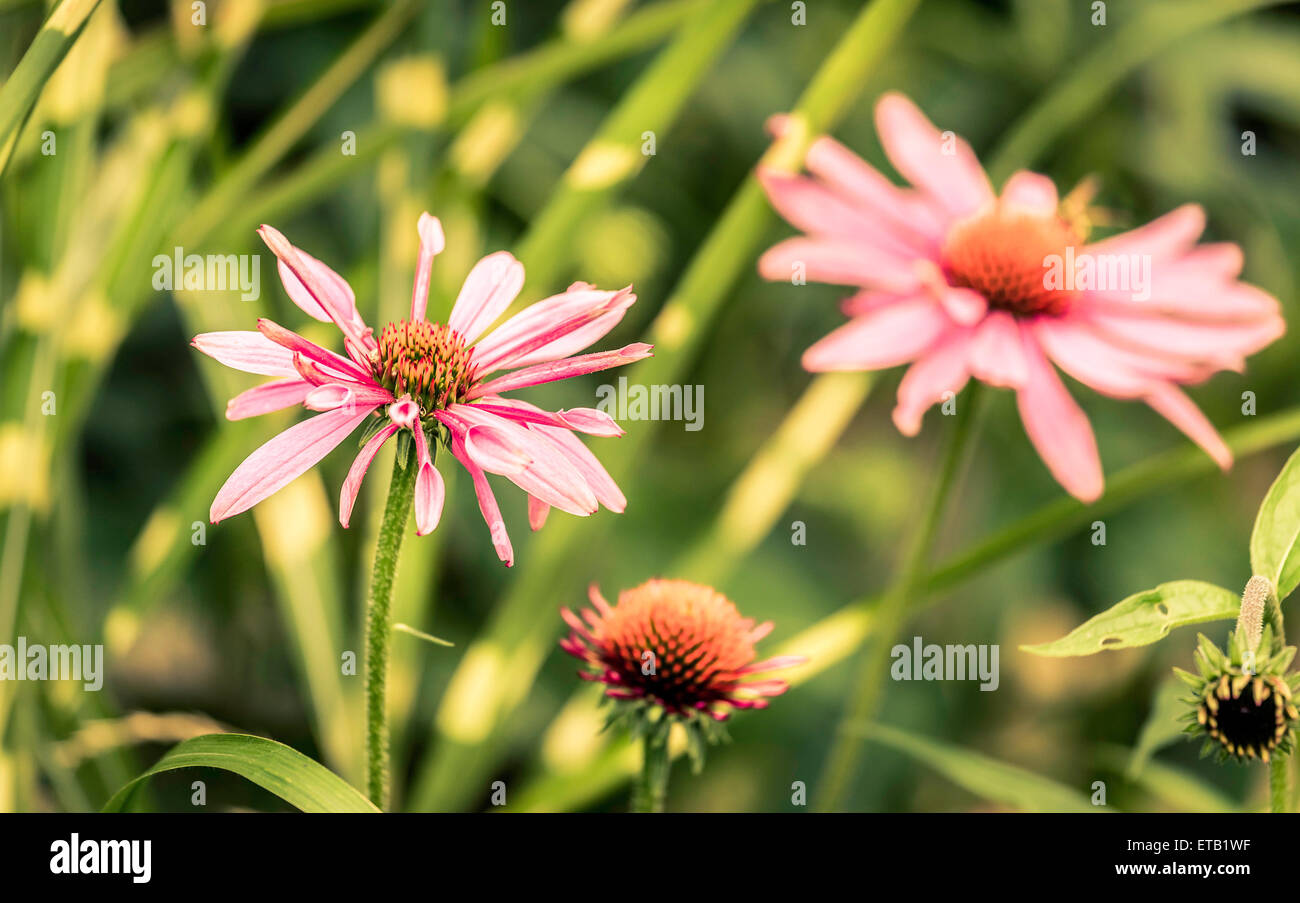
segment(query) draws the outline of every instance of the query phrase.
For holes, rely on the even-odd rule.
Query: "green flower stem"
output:
[[[670,732],[666,730],[652,729],[645,736],[643,744],[643,760],[641,772],[634,788],[631,806],[631,811],[637,813],[663,812],[671,763],[668,744]]]
[[[1272,813],[1284,813],[1288,811],[1288,770],[1290,756],[1274,756],[1270,763],[1270,808]]]
[[[367,789],[370,799],[383,810],[389,807],[389,762],[386,687],[390,636],[392,631],[391,601],[400,549],[412,508],[417,469],[413,448],[407,448],[404,456],[400,444],[409,441],[409,434],[401,433],[387,500],[377,539],[366,622],[366,669]]]
[[[904,622],[909,602],[914,601],[923,582],[924,569],[948,498],[969,447],[979,398],[977,382],[971,386],[963,403],[958,406],[957,421],[950,436],[939,473],[933,485],[928,502],[906,548],[899,573],[877,610],[875,627],[866,650],[862,669],[833,742],[819,787],[819,809],[832,812],[841,805],[850,788],[864,740],[861,732],[850,729],[874,719],[882,693],[890,651]]]

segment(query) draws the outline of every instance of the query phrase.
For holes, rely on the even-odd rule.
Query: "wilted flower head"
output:
[[[851,321],[808,349],[802,363],[810,371],[873,370],[911,363],[899,387],[894,422],[905,435],[917,434],[929,406],[960,391],[969,378],[1015,390],[1025,430],[1054,477],[1080,500],[1093,501],[1103,490],[1103,474],[1091,425],[1058,376],[1055,367],[1106,396],[1143,400],[1206,450],[1225,469],[1233,458],[1211,423],[1177,386],[1199,383],[1220,369],[1242,370],[1245,357],[1275,340],[1285,331],[1276,298],[1236,279],[1242,267],[1241,249],[1230,243],[1196,245],[1206,222],[1201,207],[1189,204],[1130,232],[1087,244],[1087,220],[1072,197],[1063,205],[1050,178],[1027,171],[1014,173],[997,196],[971,147],[950,133],[940,133],[905,96],[887,93],[876,105],[876,125],[886,155],[913,188],[900,188],[848,149],[826,136],[814,141],[805,160],[813,179],[764,170],[758,174],[775,209],[807,234],[781,242],[760,258],[759,271],[770,280],[804,279],[860,288],[842,307]],[[789,116],[770,122],[778,137],[793,127]]]
[[[213,523],[247,510],[305,472],[369,419],[361,448],[342,486],[339,519],[346,528],[364,475],[383,443],[403,430],[410,431],[416,458],[415,514],[418,534],[430,533],[439,521],[446,491],[433,459],[440,441],[470,472],[481,511],[500,559],[512,565],[513,548],[485,473],[501,474],[528,493],[530,525],[539,530],[551,506],[584,517],[602,505],[620,513],[627,503],[615,483],[574,432],[617,437],[623,432],[608,414],[587,408],[548,412],[502,393],[609,368],[648,357],[652,346],[636,343],[615,351],[574,355],[611,331],[636,299],[629,288],[605,292],[583,282],[528,307],[484,335],[517,297],[524,281],[523,265],[505,251],[480,259],[466,278],[446,325],[425,319],[433,258],[445,247],[440,221],[425,212],[418,221],[420,248],[409,319],[385,325],[377,339],[358,313],[354,293],[342,277],[265,224],[258,232],[277,258],[280,277],[291,300],[309,316],[338,326],[347,356],[321,347],[268,319],[258,320],[258,332],[211,332],[194,338],[194,347],[232,368],[278,378],[231,399],[227,419],[235,420],[297,405],[323,412],[284,431],[253,453],[234,471],[211,504]]]
[[[1241,629],[1232,632],[1226,654],[1204,635],[1199,635],[1196,655],[1197,675],[1175,667],[1175,674],[1192,689],[1193,695],[1183,700],[1193,709],[1185,715],[1188,733],[1205,737],[1202,754],[1217,753],[1220,760],[1233,756],[1236,760],[1257,759],[1267,763],[1273,754],[1290,750],[1292,728],[1300,716],[1292,699],[1294,691],[1300,688],[1300,674],[1288,678],[1285,673],[1295,655],[1296,647],[1286,647],[1270,657],[1272,627],[1264,626],[1258,646],[1252,646]]]
[[[665,714],[691,720],[707,715],[713,721],[725,721],[731,709],[766,708],[769,698],[784,693],[789,686],[783,679],[751,679],[761,674],[803,663],[803,656],[784,656],[756,662],[755,644],[772,630],[772,621],[758,625],[741,615],[732,602],[711,587],[680,580],[654,579],[620,594],[616,605],[609,605],[594,584],[588,590],[594,609],[583,609],[581,618],[566,607],[561,614],[572,631],[559,645],[586,665],[582,678],[607,684],[606,696],[660,708]]]

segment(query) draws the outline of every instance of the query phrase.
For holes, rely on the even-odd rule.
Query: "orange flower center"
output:
[[[753,620],[742,617],[732,602],[709,587],[678,580],[653,580],[620,594],[617,605],[603,619],[596,638],[606,647],[607,663],[618,670],[630,686],[637,686],[672,710],[693,709],[717,700],[734,687],[737,678],[734,672],[754,660]]]
[[[1054,264],[1059,275],[1067,247],[1078,241],[1078,236],[1067,223],[1055,216],[1041,217],[996,205],[990,210],[960,222],[951,229],[942,251],[941,263],[952,285],[973,289],[983,295],[991,308],[1005,310],[1019,316],[1043,314],[1060,315],[1069,309],[1074,292],[1060,287],[1047,288]]]
[[[385,326],[378,337],[378,348],[371,356],[372,374],[377,381],[397,397],[409,393],[426,414],[464,401],[475,380],[471,348],[467,347],[462,337],[446,325],[424,321],[413,322],[402,320]]]

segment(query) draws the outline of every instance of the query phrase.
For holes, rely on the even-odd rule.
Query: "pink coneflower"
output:
[[[762,170],[759,177],[778,212],[808,234],[783,241],[764,254],[758,268],[769,279],[788,279],[802,271],[808,280],[860,287],[842,306],[851,321],[809,348],[802,360],[808,371],[881,369],[911,363],[899,387],[894,421],[904,435],[916,435],[926,408],[963,387],[969,378],[1015,390],[1025,430],[1054,477],[1071,493],[1087,503],[1102,494],[1103,475],[1092,427],[1059,378],[1054,367],[1107,396],[1145,401],[1227,468],[1233,457],[1215,429],[1178,386],[1199,383],[1218,370],[1243,370],[1245,357],[1280,337],[1285,329],[1275,298],[1236,279],[1242,267],[1241,249],[1230,243],[1196,245],[1206,222],[1200,206],[1185,205],[1140,228],[1086,245],[1086,227],[1062,210],[1051,179],[1025,170],[1012,175],[998,196],[968,144],[938,131],[906,97],[889,93],[876,104],[876,124],[886,155],[914,188],[898,188],[854,153],[827,136],[815,140],[805,160],[813,179]],[[779,138],[791,125],[787,117],[774,117],[770,125]]]
[[[686,716],[706,714],[718,722],[727,719],[731,709],[766,708],[768,698],[784,693],[789,687],[784,679],[751,679],[761,674],[803,663],[804,657],[786,656],[755,662],[755,644],[772,630],[772,621],[755,626],[754,620],[742,617],[732,602],[712,588],[682,580],[654,579],[620,594],[617,605],[611,606],[593,584],[588,593],[595,610],[583,609],[581,619],[566,607],[561,614],[572,631],[559,645],[591,669],[580,673],[582,678],[607,684],[606,695],[614,699],[641,701],[659,706],[667,715]]]
[[[499,558],[512,565],[513,548],[485,473],[502,474],[528,493],[530,525],[540,528],[551,506],[583,517],[603,506],[621,513],[626,502],[614,481],[573,432],[619,437],[623,432],[608,414],[588,408],[548,412],[502,393],[605,369],[648,357],[652,346],[638,343],[613,351],[573,356],[610,331],[636,299],[629,289],[606,291],[581,283],[526,308],[485,336],[486,329],[509,307],[524,283],[524,267],[506,251],[482,258],[468,275],[446,325],[425,319],[432,260],[445,246],[440,221],[426,212],[419,219],[420,248],[409,319],[387,324],[376,338],[357,312],[354,293],[338,273],[293,245],[278,231],[264,224],[258,232],[278,259],[279,273],[289,297],[309,316],[340,328],[346,355],[332,352],[269,320],[259,319],[257,332],[222,332],[197,335],[192,345],[229,367],[279,378],[231,399],[226,414],[232,421],[297,405],[323,412],[282,432],[253,453],[235,470],[214,499],[209,516],[214,523],[249,509],[312,467],[373,415],[367,439],[341,487],[339,520],[346,528],[363,478],[381,445],[403,429],[411,431],[416,455],[415,515],[418,535],[436,528],[444,500],[444,482],[432,463],[439,439],[468,470]]]

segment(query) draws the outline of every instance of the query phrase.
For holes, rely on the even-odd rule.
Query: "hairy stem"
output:
[[[631,806],[631,811],[635,813],[656,813],[663,812],[671,763],[668,743],[670,732],[656,727],[649,730],[644,739],[643,748],[643,762],[641,772],[634,788]]]
[[[395,459],[388,496],[377,540],[366,619],[366,687],[367,761],[367,792],[373,802],[383,810],[389,808],[389,734],[386,703],[386,687],[389,642],[392,629],[392,593],[401,545],[412,507],[417,468],[413,448],[403,455],[400,445],[410,437],[404,432],[398,436],[399,446]]]

